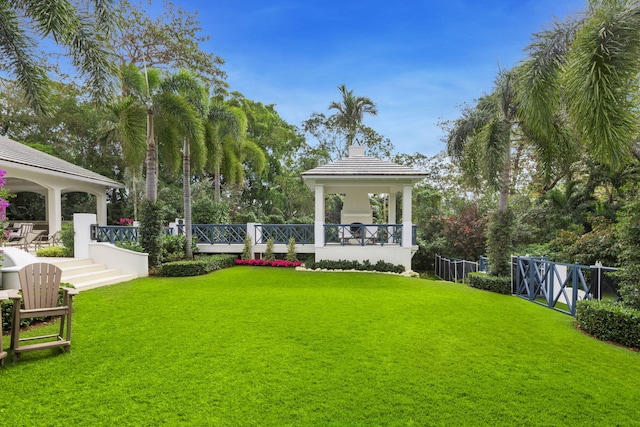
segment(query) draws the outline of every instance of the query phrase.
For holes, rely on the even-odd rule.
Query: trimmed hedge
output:
[[[485,290],[502,294],[510,295],[512,293],[511,286],[511,278],[504,276],[494,276],[484,273],[469,273],[468,278],[468,284],[472,287]]]
[[[341,260],[336,261],[326,260],[315,261],[309,260],[305,262],[305,267],[309,269],[343,270],[373,271],[384,272],[402,273],[406,270],[403,265],[396,265],[381,260],[373,264],[368,260],[366,260],[361,263],[357,261]]]
[[[577,302],[576,311],[576,320],[579,327],[586,332],[595,337],[601,340],[614,342],[626,346],[640,349],[640,311],[618,304],[607,301],[589,300],[582,300]]]
[[[217,270],[233,266],[235,265],[236,255],[222,255],[203,256],[193,260],[187,260],[164,263],[161,267],[161,275],[167,277],[181,277],[203,275],[211,272]]]
[[[72,251],[63,246],[48,246],[50,247],[45,247],[37,249],[36,254],[37,257],[72,257]]]

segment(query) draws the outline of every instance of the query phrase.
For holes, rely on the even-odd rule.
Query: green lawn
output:
[[[200,277],[179,279],[150,278],[80,293],[75,302],[74,333],[71,355],[54,350],[24,354],[16,365],[9,359],[0,373],[0,426],[51,426],[260,425],[328,425],[343,426],[402,425],[543,425],[547,426],[640,425],[640,353],[593,340],[573,327],[574,318],[514,297],[494,294],[457,284],[370,273],[319,273],[260,267],[236,267]]]

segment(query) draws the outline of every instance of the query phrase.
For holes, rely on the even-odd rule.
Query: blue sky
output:
[[[276,109],[287,122],[298,126],[314,112],[329,113],[328,104],[341,98],[336,86],[345,83],[355,94],[370,97],[378,106],[378,116],[365,118],[364,123],[392,140],[397,152],[435,154],[444,149],[443,134],[436,122],[458,118],[460,104],[471,102],[490,90],[499,68],[509,68],[525,57],[523,51],[533,34],[550,25],[555,17],[562,18],[583,11],[587,2],[580,0],[506,0],[502,1],[468,0],[429,1],[327,0],[243,0],[239,1],[201,0],[174,0],[175,4],[189,11],[198,10],[204,34],[212,37],[202,48],[223,58],[231,90],[236,90],[253,100],[276,105]]]

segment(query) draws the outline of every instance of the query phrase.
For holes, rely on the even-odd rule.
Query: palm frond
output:
[[[0,2],[0,52],[2,56],[0,63],[0,69],[16,77],[19,86],[23,89],[26,100],[36,111],[46,114],[50,111],[49,92],[49,83],[45,69],[37,60],[33,52],[34,42],[21,27],[19,19],[14,10],[9,6],[8,2]]]
[[[631,101],[638,90],[638,75],[640,71],[640,63],[637,59],[640,54],[640,10],[637,5],[631,8],[616,4],[611,6],[598,8],[578,32],[570,53],[565,76],[569,113],[576,125],[578,130],[596,157],[602,161],[613,166],[620,166],[629,161],[631,144],[638,133],[637,122],[634,112],[634,106]]]

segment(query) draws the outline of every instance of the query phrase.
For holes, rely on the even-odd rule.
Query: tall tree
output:
[[[507,274],[507,259],[511,242],[511,216],[507,206],[511,182],[511,156],[512,142],[515,138],[518,124],[515,100],[514,75],[513,71],[500,71],[493,92],[479,100],[476,106],[465,110],[462,118],[456,121],[448,137],[447,146],[448,153],[461,164],[462,170],[478,183],[483,182],[499,192],[498,208],[489,225],[489,235],[487,241],[487,249],[492,273],[499,275]]]
[[[141,168],[145,157],[146,147],[145,136],[146,132],[145,121],[145,112],[132,96],[125,96],[108,104],[105,109],[107,116],[103,126],[101,138],[120,144],[123,161],[132,178],[132,189],[131,193],[133,205],[133,218],[137,220],[137,196],[136,179]]]
[[[35,52],[37,42],[31,35],[36,34],[43,38],[51,39],[60,46],[66,49],[73,65],[86,80],[91,93],[99,99],[105,99],[115,85],[116,70],[106,43],[106,37],[114,31],[119,10],[115,7],[115,0],[96,0],[80,3],[87,7],[81,9],[69,0],[43,0],[39,1],[0,1],[0,70],[14,76],[22,89],[31,107],[40,112],[48,112],[48,85],[47,68]]]
[[[342,97],[340,101],[333,101],[329,106],[330,110],[334,109],[338,111],[334,114],[337,124],[345,130],[347,147],[352,146],[355,140],[356,134],[362,124],[364,114],[377,115],[377,108],[375,103],[368,97],[354,95],[353,90],[347,90],[346,85],[343,84],[338,87]]]
[[[121,66],[135,65],[140,68],[154,68],[172,71],[183,69],[189,70],[208,85],[219,91],[223,91],[228,86],[224,80],[226,76],[221,67],[224,63],[223,59],[203,50],[200,45],[210,38],[199,34],[202,30],[197,12],[186,11],[169,1],[162,1],[162,13],[153,19],[147,14],[145,5],[127,0],[122,0],[124,13],[124,18],[120,26],[120,32],[113,34],[112,43]]]

